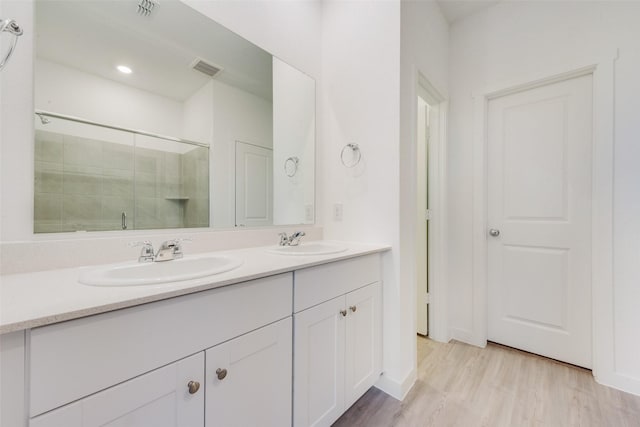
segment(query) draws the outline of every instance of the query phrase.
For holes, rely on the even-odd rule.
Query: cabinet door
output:
[[[345,394],[346,409],[350,406],[370,388],[378,379],[381,372],[381,314],[380,299],[381,287],[379,282],[351,292],[346,295],[347,316],[346,329],[346,342],[345,361],[346,365],[345,382]]]
[[[292,355],[292,319],[290,317],[280,321],[221,344],[206,351],[206,395],[205,414],[206,426],[243,427],[253,426],[278,427],[291,425]]]
[[[202,427],[204,423],[204,353],[197,354],[120,384],[74,403],[34,418],[30,422],[30,427],[161,427]],[[190,394],[189,381],[199,382],[200,386],[196,392]]]
[[[328,426],[340,416],[344,409],[344,354],[346,317],[341,314],[345,309],[344,305],[345,299],[341,296],[296,314],[294,318],[295,329],[294,334],[294,427],[321,426]]]

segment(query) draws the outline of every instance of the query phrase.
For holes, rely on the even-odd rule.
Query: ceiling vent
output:
[[[221,69],[223,68],[210,64],[199,58],[196,58],[191,65],[191,68],[207,75],[213,77],[223,70]]]
[[[150,15],[153,10],[157,5],[157,1],[155,0],[140,0],[138,4],[138,8],[137,10],[138,14],[139,14],[145,17]]]

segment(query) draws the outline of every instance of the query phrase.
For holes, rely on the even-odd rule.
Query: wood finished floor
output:
[[[501,427],[539,426],[550,427],[588,426],[601,427],[640,427],[640,397],[596,384],[590,371],[492,343],[483,349],[456,342],[442,344],[423,338],[418,338],[418,381],[402,403],[375,388],[371,389],[338,420],[332,427],[386,427],[397,426],[416,427],[420,426]]]

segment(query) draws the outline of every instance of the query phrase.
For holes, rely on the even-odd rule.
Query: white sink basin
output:
[[[149,285],[181,281],[200,278],[218,274],[232,270],[241,266],[243,262],[237,259],[221,256],[206,256],[204,257],[188,257],[170,261],[142,263],[134,262],[98,267],[82,271],[79,278],[79,282],[86,285],[101,286],[126,286]]]
[[[268,249],[268,252],[283,255],[289,255],[300,256],[305,255],[309,256],[314,255],[324,255],[338,253],[348,250],[346,247],[325,243],[306,243],[295,246],[277,246],[277,247]]]

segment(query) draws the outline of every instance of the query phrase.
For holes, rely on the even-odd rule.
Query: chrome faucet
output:
[[[299,245],[301,238],[306,235],[304,231],[297,231],[288,236],[286,232],[279,233],[280,239],[279,246],[295,246]]]
[[[161,244],[155,256],[154,262],[158,262],[166,261],[183,258],[182,243],[184,241],[188,239],[177,239],[167,240]]]
[[[152,243],[149,241],[143,241],[133,242],[128,245],[133,246],[142,246],[142,248],[137,262],[160,262],[183,258],[182,242],[187,241],[191,241],[191,239],[184,239],[178,238],[163,242],[157,252],[155,254]]]

